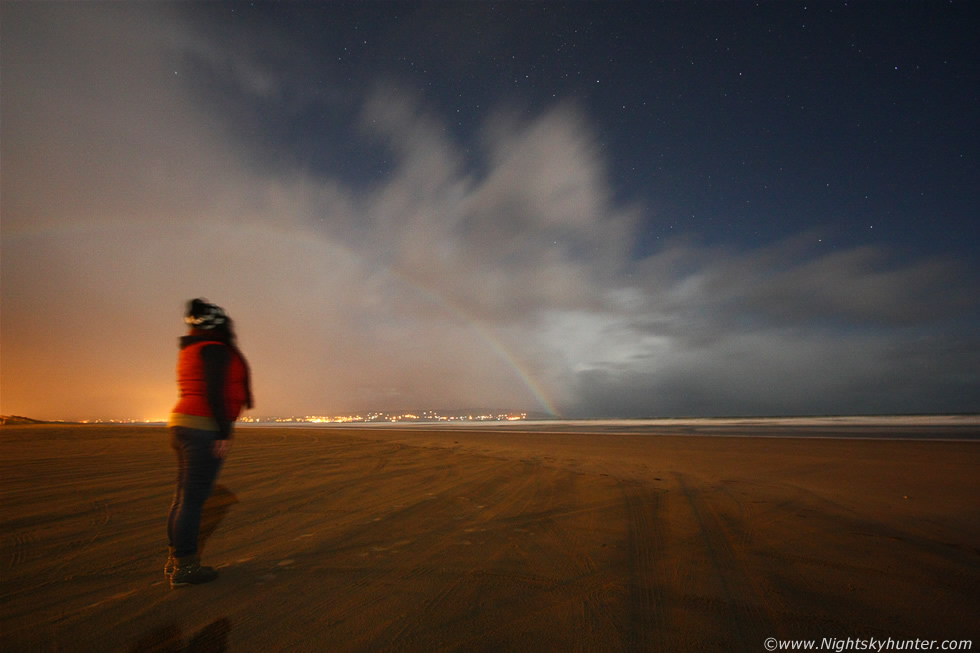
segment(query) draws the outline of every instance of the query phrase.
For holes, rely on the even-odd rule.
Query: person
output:
[[[178,401],[171,414],[168,424],[172,448],[176,451],[178,471],[177,485],[168,520],[169,556],[164,570],[173,588],[212,581],[219,575],[215,569],[200,565],[198,542],[203,505],[211,493],[220,468],[231,447],[234,423],[242,410],[253,406],[249,367],[237,346],[232,322],[222,308],[199,297],[188,302],[184,320],[191,330],[181,338],[177,367]]]

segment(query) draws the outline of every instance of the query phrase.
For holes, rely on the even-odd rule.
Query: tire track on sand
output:
[[[498,481],[502,472],[513,468],[513,464],[505,461],[471,476],[466,483],[459,483],[453,488],[461,491],[465,488],[468,495],[480,502],[481,509],[478,515],[473,515],[471,522],[475,528],[479,526],[499,528],[501,522],[507,522],[526,513],[541,494],[540,466],[528,461],[521,461],[521,473],[513,473],[503,485]],[[459,597],[465,588],[477,578],[491,582],[501,582],[501,578],[489,572],[500,552],[496,550],[489,552],[477,562],[448,579],[446,584],[432,595],[421,601],[411,622],[404,620],[394,628],[393,632],[380,635],[378,641],[385,641],[385,647],[393,650],[421,648],[421,643],[412,629],[417,622],[428,623],[433,621],[433,615],[440,615],[443,605]],[[414,577],[445,575],[440,549],[427,546],[426,550],[433,555],[420,559],[407,576]],[[507,576],[508,581],[515,580]]]
[[[759,635],[776,633],[772,602],[765,592],[759,590],[755,577],[749,573],[737,551],[735,544],[738,538],[730,535],[716,511],[704,497],[687,483],[683,475],[675,474],[679,486],[690,507],[701,534],[711,566],[714,571],[728,609],[728,621],[741,649],[749,651]]]
[[[629,624],[627,636],[627,649],[634,651],[668,651],[673,649],[669,640],[664,587],[666,580],[666,571],[663,560],[664,544],[663,521],[660,517],[660,496],[634,481],[620,481],[624,496],[628,523],[629,613]]]

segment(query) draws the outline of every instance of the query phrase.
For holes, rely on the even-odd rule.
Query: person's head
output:
[[[202,298],[197,298],[188,301],[184,321],[191,329],[192,333],[211,336],[221,339],[229,340],[233,338],[232,322],[221,307],[211,303]]]

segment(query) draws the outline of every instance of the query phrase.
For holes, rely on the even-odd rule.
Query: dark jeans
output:
[[[196,554],[203,506],[210,495],[222,463],[222,459],[215,457],[212,450],[216,432],[198,430],[181,427],[170,427],[171,444],[177,454],[178,468],[177,486],[170,512],[168,524],[168,534],[170,546],[175,547],[174,556],[181,557]]]

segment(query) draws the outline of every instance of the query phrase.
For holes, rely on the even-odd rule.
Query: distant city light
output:
[[[421,423],[438,422],[508,422],[528,420],[528,412],[497,412],[437,411],[427,410],[419,412],[373,412],[338,415],[272,416],[242,416],[238,421],[245,424],[329,424],[417,422]],[[156,417],[150,419],[142,418],[103,419],[99,418],[77,420],[72,423],[85,424],[118,424],[131,425],[135,424],[164,425],[169,421],[167,417]]]
[[[398,422],[437,422],[460,421],[519,421],[527,419],[527,412],[491,412],[475,413],[457,412],[445,413],[427,410],[420,413],[414,412],[397,413],[385,412],[375,412],[341,415],[316,415],[281,417],[263,417],[247,416],[240,418],[239,422],[251,424],[328,424]]]

